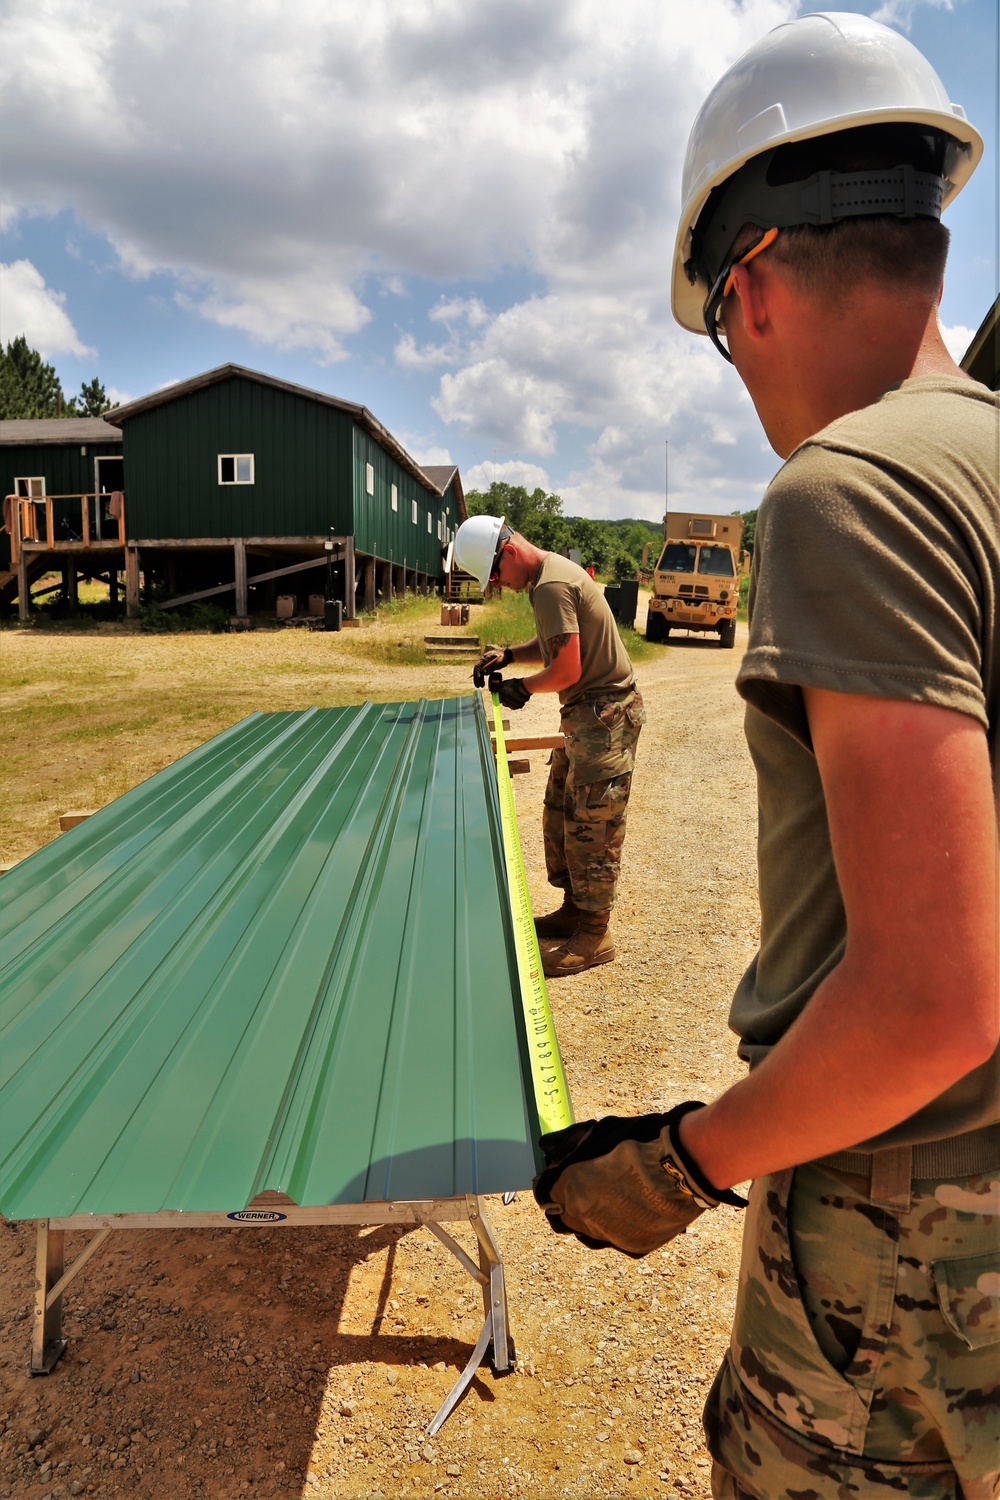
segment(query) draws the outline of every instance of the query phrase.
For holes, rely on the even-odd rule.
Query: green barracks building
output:
[[[123,571],[128,605],[137,607],[145,590],[163,608],[200,597],[235,606],[236,616],[273,608],[275,593],[323,594],[331,561],[334,589],[346,619],[407,588],[426,591],[443,585],[448,546],[467,511],[456,466],[420,466],[366,408],[238,366],[225,365],[91,419],[0,422],[4,523],[0,551],[0,597],[18,597],[21,617],[27,617],[32,579],[61,568],[70,593],[79,574],[108,577],[114,594]]]

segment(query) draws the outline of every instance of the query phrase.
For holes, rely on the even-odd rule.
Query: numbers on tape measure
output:
[[[548,1001],[527,885],[527,880],[518,836],[512,789],[498,697],[493,694],[497,768],[508,892],[513,923],[523,1010],[532,1066],[532,1082],[539,1121],[545,1133],[570,1125],[574,1118]]]

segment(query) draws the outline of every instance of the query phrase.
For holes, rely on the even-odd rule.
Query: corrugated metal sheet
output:
[[[271,1188],[304,1205],[496,1191],[529,1183],[538,1128],[530,1084],[523,1075],[524,1044],[489,735],[478,697],[251,716],[154,777],[3,876],[0,928],[0,1211],[15,1219],[85,1212],[230,1211]]]

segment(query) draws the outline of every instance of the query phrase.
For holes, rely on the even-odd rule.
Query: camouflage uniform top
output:
[[[745,732],[758,772],[761,947],[734,996],[730,1023],[741,1039],[740,1054],[754,1065],[775,1045],[843,954],[847,923],[832,856],[822,785],[810,743],[802,686],[942,706],[970,715],[985,726],[994,765],[1000,763],[1000,513],[997,496],[997,448],[1000,399],[980,384],[955,377],[933,376],[908,380],[868,408],[842,417],[798,448],[772,483],[760,508],[750,595],[750,641],[736,683],[747,703]],[[1000,1052],[921,1110],[861,1149],[948,1138],[1000,1121]]]
[[[545,666],[551,664],[546,643],[554,637],[565,634],[580,634],[581,675],[579,680],[558,696],[564,706],[595,695],[628,691],[634,684],[634,673],[603,590],[580,566],[554,553],[547,553],[533,584],[529,585],[528,594],[534,612],[537,634]]]

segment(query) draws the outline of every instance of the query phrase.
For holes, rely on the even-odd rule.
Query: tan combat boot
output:
[[[616,950],[609,931],[609,911],[589,913],[582,913],[576,930],[570,939],[542,955],[543,971],[547,977],[563,977],[581,973],[592,967],[610,962],[615,958]]]
[[[583,914],[575,904],[570,892],[564,892],[562,907],[534,920],[537,937],[541,940],[557,940],[561,942],[570,938],[574,934]]]

